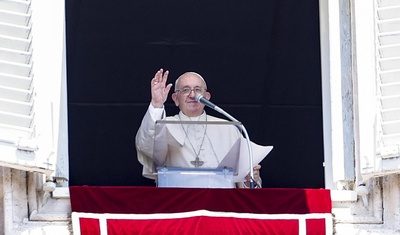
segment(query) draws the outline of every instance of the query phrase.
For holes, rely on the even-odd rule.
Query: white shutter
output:
[[[0,166],[4,166],[22,170],[40,172],[49,175],[53,173],[56,167],[57,145],[59,124],[58,124],[60,100],[53,97],[60,97],[60,82],[64,78],[61,71],[62,63],[62,36],[63,25],[61,20],[64,15],[59,13],[63,10],[60,0],[0,0]],[[57,13],[60,17],[54,17]],[[60,45],[55,48],[55,44]]]
[[[400,137],[400,0],[378,0],[376,8],[377,52],[377,78],[378,96],[380,111],[380,115],[378,115],[378,123],[380,123],[378,134],[378,147],[377,145],[378,154],[383,159],[399,157]],[[399,166],[393,166],[395,169],[380,169],[383,171],[399,170]],[[390,164],[382,164],[383,167]]]
[[[17,145],[20,139],[24,140],[33,138],[34,132],[34,126],[33,121],[34,117],[33,106],[34,101],[33,88],[32,62],[31,64],[32,53],[31,44],[32,40],[31,33],[31,14],[29,1],[6,1],[0,1],[0,141],[8,143],[13,143]]]
[[[355,61],[354,65],[355,71],[354,83],[355,93],[354,105],[355,121],[355,149],[357,169],[361,172],[360,182],[366,182],[368,178],[400,173],[400,158],[399,154],[400,138],[400,0],[374,0],[370,1],[360,0],[354,0],[354,55]]]

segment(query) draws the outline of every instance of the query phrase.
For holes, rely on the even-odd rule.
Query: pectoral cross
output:
[[[191,164],[194,165],[195,168],[197,168],[203,165],[204,163],[204,161],[200,161],[199,158],[200,157],[196,157],[195,161],[190,161]]]

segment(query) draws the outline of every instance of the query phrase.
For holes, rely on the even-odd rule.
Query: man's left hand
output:
[[[260,181],[261,180],[260,175],[260,171],[261,165],[256,165],[253,169],[254,178],[254,182],[256,183]],[[250,180],[251,178],[250,173],[248,173],[245,178],[245,183],[247,187],[250,187]]]

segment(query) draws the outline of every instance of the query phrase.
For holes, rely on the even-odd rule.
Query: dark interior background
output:
[[[150,102],[150,80],[158,69],[163,68],[170,71],[169,82],[173,83],[180,74],[187,71],[196,71],[204,76],[212,96],[212,101],[244,124],[252,141],[264,145],[273,145],[274,149],[262,162],[263,187],[281,187],[324,188],[321,82],[320,68],[319,26],[318,0],[254,0],[250,1],[230,0],[173,0],[165,1],[149,0],[143,1],[121,0],[67,0],[66,4],[69,141],[70,185],[121,185],[155,185],[152,181],[141,177],[142,167],[137,160],[134,139],[142,118]],[[174,115],[177,110],[170,98],[166,103],[167,114]],[[221,116],[208,109],[209,114]]]

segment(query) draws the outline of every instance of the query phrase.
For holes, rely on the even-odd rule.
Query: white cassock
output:
[[[156,127],[156,121],[163,119],[170,121],[209,121],[214,122],[219,121],[226,122],[226,120],[207,115],[204,111],[200,117],[187,117],[181,112],[175,116],[165,117],[165,110],[155,108],[150,104],[139,129],[136,136],[136,142],[137,156],[139,161],[143,166],[143,176],[148,178],[155,179],[156,166],[179,167],[195,167],[212,168],[216,168],[232,147],[241,136],[241,134],[237,128],[231,125],[216,125],[198,124],[194,125],[184,124],[168,124],[164,126],[163,131],[157,131],[158,136],[156,146],[154,142]]]

